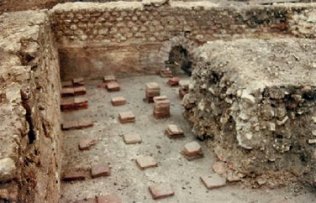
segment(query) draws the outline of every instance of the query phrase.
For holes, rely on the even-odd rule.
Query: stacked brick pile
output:
[[[145,94],[145,98],[146,102],[151,103],[154,101],[154,97],[159,96],[160,96],[160,88],[158,84],[154,82],[151,82],[146,84]]]
[[[62,111],[66,111],[84,109],[88,108],[88,100],[83,96],[81,96],[86,94],[86,89],[84,85],[84,79],[82,78],[76,78],[71,81],[68,81],[62,82],[62,86],[61,95],[62,96],[61,103],[61,109]]]
[[[170,103],[169,99],[165,96],[157,96],[159,97],[154,97],[154,107],[153,114],[155,118],[159,119],[166,118],[170,117]]]

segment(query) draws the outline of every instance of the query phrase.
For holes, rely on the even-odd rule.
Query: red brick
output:
[[[226,185],[226,179],[222,177],[217,174],[211,174],[213,175],[205,176],[200,178],[203,183],[207,189],[213,189],[222,187]]]
[[[97,166],[93,166],[91,169],[91,174],[92,178],[96,178],[104,176],[109,176],[111,173],[110,167],[107,165],[95,165]]]
[[[64,173],[62,177],[62,180],[65,181],[70,181],[83,180],[87,178],[87,171],[83,169],[70,169],[65,172]]]
[[[180,78],[178,77],[174,77],[170,79],[169,79],[167,83],[171,86],[178,86],[179,84]]]
[[[74,98],[72,97],[68,97],[70,98],[62,98],[61,101],[61,109],[62,111],[66,111],[75,109],[75,107]]]
[[[156,184],[158,185],[153,185],[149,187],[149,190],[151,194],[153,199],[160,199],[170,197],[174,195],[174,192],[170,185],[166,184]]]
[[[120,123],[124,124],[127,123],[133,123],[135,122],[135,118],[134,114],[130,111],[126,112],[123,112],[119,113],[119,119]]]
[[[169,78],[173,77],[173,75],[172,71],[168,68],[164,68],[160,70],[160,76],[164,78]]]
[[[83,118],[78,120],[64,121],[62,125],[62,130],[70,130],[81,129],[91,127],[93,126],[93,123],[91,119],[87,118]]]
[[[97,199],[97,203],[122,203],[122,201],[117,195],[113,194],[111,194],[103,196],[99,196],[95,199]]]
[[[154,159],[153,157],[147,156],[140,156],[142,157],[138,157],[136,160],[137,165],[143,170],[148,168],[157,167],[158,165],[158,164]]]
[[[187,143],[184,147],[183,151],[182,152],[186,159],[191,160],[199,158],[202,158],[203,156],[202,148],[201,147],[198,143],[194,141],[194,142]]]
[[[184,135],[184,133],[182,129],[177,126],[172,124],[173,125],[168,125],[168,127],[165,131],[165,134],[170,138],[176,138],[183,137]]]
[[[110,82],[107,84],[107,90],[111,92],[116,91],[120,91],[120,87],[119,83],[118,83],[114,81]]]
[[[86,93],[86,88],[83,86],[77,86],[79,87],[74,87],[74,94],[77,95],[85,95]]]
[[[126,103],[126,99],[123,97],[115,97],[111,99],[111,102],[113,106],[119,106],[127,104]]]
[[[74,88],[72,87],[63,87],[61,90],[61,96],[63,97],[74,96],[75,92],[74,94]]]
[[[75,78],[72,80],[73,84],[73,86],[82,86],[86,83],[84,83],[84,78],[82,77],[78,77],[80,78]]]
[[[86,97],[82,96],[78,96],[74,98],[75,108],[74,110],[85,109],[89,108],[88,107],[88,101]]]
[[[163,118],[167,118],[170,117],[170,102],[167,98],[166,96],[157,96],[159,97],[154,97],[154,107],[153,114],[155,118],[159,119]]]
[[[78,146],[80,150],[88,150],[93,146],[97,144],[97,141],[93,139],[84,139],[80,141]]]

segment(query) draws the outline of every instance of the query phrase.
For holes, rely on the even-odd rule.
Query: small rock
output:
[[[14,179],[16,176],[16,166],[14,160],[10,158],[4,158],[0,160],[0,180],[1,182],[5,182]]]

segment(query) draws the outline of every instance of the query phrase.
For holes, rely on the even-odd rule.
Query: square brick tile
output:
[[[126,112],[123,112],[119,113],[119,119],[120,123],[124,124],[127,123],[133,123],[135,122],[135,118],[134,114],[130,111]]]
[[[75,109],[73,110],[83,109],[87,109],[88,107],[88,101],[86,97],[82,96],[76,96],[78,97],[74,97]]]
[[[176,125],[172,124],[170,125],[167,126],[169,127],[165,130],[165,134],[170,138],[176,138],[183,137],[184,135],[184,134],[183,130]]]
[[[123,97],[115,97],[111,99],[111,102],[113,106],[119,106],[127,104],[126,103],[126,99]]]
[[[213,189],[222,187],[226,185],[226,179],[222,177],[217,174],[211,174],[213,175],[205,176],[200,178],[203,183],[207,189]]]
[[[92,178],[96,178],[104,176],[109,176],[111,174],[111,170],[109,166],[104,164],[103,165],[99,164],[101,165],[98,165],[91,167],[91,174]]]
[[[136,160],[137,165],[141,168],[140,169],[144,170],[145,169],[153,167],[157,167],[158,165],[158,164],[154,159],[153,157],[147,156],[141,156],[142,157],[138,157]]]
[[[202,148],[201,148],[200,144],[194,141],[194,142],[187,143],[184,147],[183,151],[182,152],[186,159],[187,158],[189,160],[197,159],[198,158],[202,158],[203,156]]]
[[[139,134],[133,133],[128,133],[130,134],[125,134],[123,137],[125,143],[128,144],[134,144],[141,143],[142,141],[141,136]]]
[[[97,203],[122,203],[122,200],[117,195],[113,194],[108,194],[110,195],[100,196],[99,196],[95,199],[97,199]]]
[[[111,92],[116,91],[120,91],[120,86],[118,82],[114,81],[107,83],[107,90]]]
[[[80,140],[78,147],[79,147],[79,150],[88,150],[93,146],[97,144],[97,141],[94,139],[82,139],[84,140]]]
[[[173,76],[173,75],[172,71],[168,68],[164,68],[160,70],[160,76],[163,78],[172,78]]]
[[[149,190],[152,196],[152,198],[156,200],[156,199],[160,199],[170,197],[174,195],[174,192],[172,188],[169,184],[159,184],[155,185],[149,186]]]

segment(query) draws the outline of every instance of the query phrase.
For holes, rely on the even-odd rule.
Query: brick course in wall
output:
[[[69,3],[57,5],[50,12],[51,19],[57,40],[59,44],[62,72],[63,77],[67,78],[74,74],[94,78],[105,74],[110,71],[122,73],[153,73],[165,66],[164,62],[168,59],[171,48],[175,45],[181,45],[190,49],[211,40],[220,39],[231,39],[245,37],[269,37],[275,35],[290,35],[299,37],[303,36],[312,38],[316,37],[313,30],[315,26],[312,20],[312,14],[315,8],[315,4],[297,4],[274,6],[249,6],[245,7],[219,6],[211,2],[202,4],[197,2],[144,1],[142,2],[115,2],[99,4],[95,3]]]

